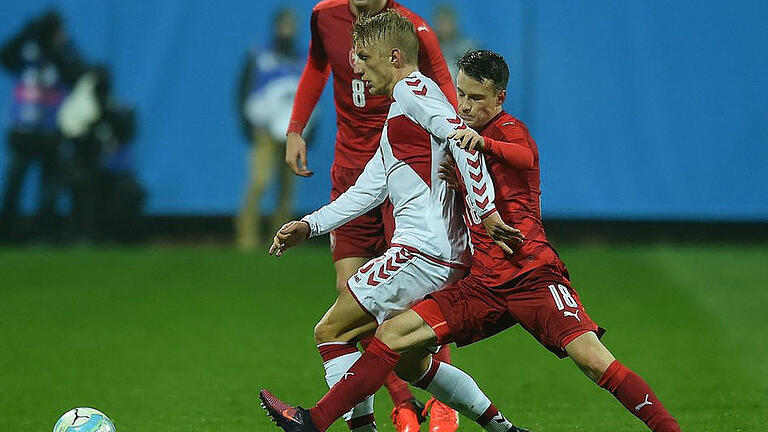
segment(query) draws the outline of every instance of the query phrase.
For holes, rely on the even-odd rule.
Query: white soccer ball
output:
[[[63,414],[57,422],[53,429],[53,432],[116,432],[115,426],[109,418],[104,414],[96,409],[80,407],[81,408],[75,408]]]

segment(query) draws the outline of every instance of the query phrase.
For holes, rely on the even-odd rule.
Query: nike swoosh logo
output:
[[[296,423],[299,423],[291,413],[289,409],[287,409],[282,411],[282,416]]]

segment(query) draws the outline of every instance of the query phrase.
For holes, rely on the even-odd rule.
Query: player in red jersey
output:
[[[589,317],[570,283],[567,270],[546,238],[540,218],[538,151],[535,143],[522,123],[502,110],[509,70],[502,57],[490,51],[471,51],[460,60],[458,77],[459,113],[466,123],[478,130],[480,134],[469,129],[457,131],[454,135],[465,149],[482,149],[496,188],[496,206],[501,216],[519,227],[527,239],[511,256],[506,254],[480,229],[472,215],[466,215],[474,247],[472,270],[468,276],[453,285],[433,293],[409,310],[382,323],[367,351],[349,370],[349,377],[338,384],[311,410],[296,408],[280,401],[266,391],[261,394],[269,406],[278,406],[295,418],[309,419],[296,432],[323,431],[322,425],[381,386],[385,376],[396,368],[400,374],[462,412],[461,402],[468,399],[489,407],[476,421],[489,431],[517,430],[497,427],[505,420],[468,375],[451,366],[446,367],[426,354],[425,347],[454,342],[461,346],[486,338],[519,323],[543,345],[560,357],[570,357],[589,378],[608,391],[631,413],[640,419],[654,432],[680,432],[680,427],[645,381],[637,374],[616,360],[599,339],[603,332]],[[458,186],[454,170],[448,165],[441,172]],[[454,380],[454,387],[445,387],[445,380]],[[434,386],[435,381],[443,381],[442,386]]]
[[[286,140],[286,162],[296,175],[307,177],[314,174],[308,168],[305,143],[301,136],[303,130],[320,97],[330,72],[333,72],[333,85],[337,119],[337,131],[334,160],[331,170],[332,189],[331,200],[335,199],[355,183],[367,162],[375,153],[390,104],[389,97],[381,95],[371,95],[355,66],[355,55],[351,44],[352,24],[360,13],[378,13],[387,9],[396,9],[414,23],[420,43],[418,65],[420,71],[435,81],[452,104],[456,103],[455,88],[435,34],[422,18],[392,0],[323,0],[314,7],[310,20],[311,38],[308,60],[299,83]],[[383,205],[331,232],[331,247],[336,275],[336,287],[338,291],[344,290],[348,279],[371,258],[381,255],[387,248],[393,229],[391,204],[387,200]],[[392,374],[386,385],[395,405],[391,416],[397,431],[418,430],[418,422],[424,420],[421,411],[422,406],[414,397],[407,384]],[[457,423],[456,413],[439,403],[431,404],[431,429],[437,432],[453,432],[449,425]],[[318,345],[328,342],[329,329],[326,322],[322,321],[316,327],[315,335]],[[450,352],[447,348],[437,355],[442,359],[449,362]],[[324,362],[329,354],[321,350]]]

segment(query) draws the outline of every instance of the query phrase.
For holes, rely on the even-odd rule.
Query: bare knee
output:
[[[378,327],[375,333],[375,337],[385,344],[391,349],[396,352],[402,348],[401,340],[403,336],[399,330],[398,326],[393,324],[390,320],[386,320]]]
[[[402,354],[417,349],[421,349],[435,342],[435,335],[433,330],[422,319],[416,312],[409,310],[400,315],[385,321],[376,329],[376,337],[394,351]]]
[[[340,294],[335,303],[326,313],[317,324],[314,329],[315,340],[317,344],[332,342],[350,342],[374,331],[376,327],[376,322],[365,310],[360,307],[349,292]]]
[[[582,371],[592,380],[596,382],[602,377],[605,371],[606,371],[612,360],[607,362],[604,357],[594,354],[583,358],[578,361],[574,360]]]
[[[337,326],[335,326],[331,323],[324,317],[314,326],[314,337],[317,344],[332,342],[338,342],[341,336],[340,332],[338,330]]]
[[[322,320],[315,325],[314,330],[314,339],[317,344],[324,343],[329,341],[328,334],[328,328]]]
[[[580,336],[566,346],[566,350],[576,365],[592,380],[596,382],[600,379],[609,366],[615,359],[605,346],[599,340],[592,331]]]

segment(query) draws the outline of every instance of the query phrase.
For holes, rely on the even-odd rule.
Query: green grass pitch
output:
[[[257,390],[264,385],[294,403],[309,405],[325,392],[322,367],[312,339],[312,327],[334,299],[332,266],[326,248],[308,246],[291,250],[281,259],[214,248],[191,249],[65,250],[37,251],[0,250],[0,431],[49,431],[60,414],[76,406],[93,406],[113,417],[119,432],[276,431],[258,407]],[[768,431],[768,248],[750,247],[614,246],[573,246],[560,249],[589,314],[609,331],[603,340],[619,359],[645,377],[686,431]],[[470,372],[510,419],[537,432],[560,431],[621,432],[646,430],[643,424],[627,413],[609,394],[593,385],[569,360],[558,360],[517,327],[489,340],[453,352],[455,364]],[[393,431],[388,416],[392,405],[385,392],[379,392],[376,412],[381,432]],[[473,423],[463,418],[460,431],[480,431]],[[339,421],[329,430],[339,432],[347,428]]]

